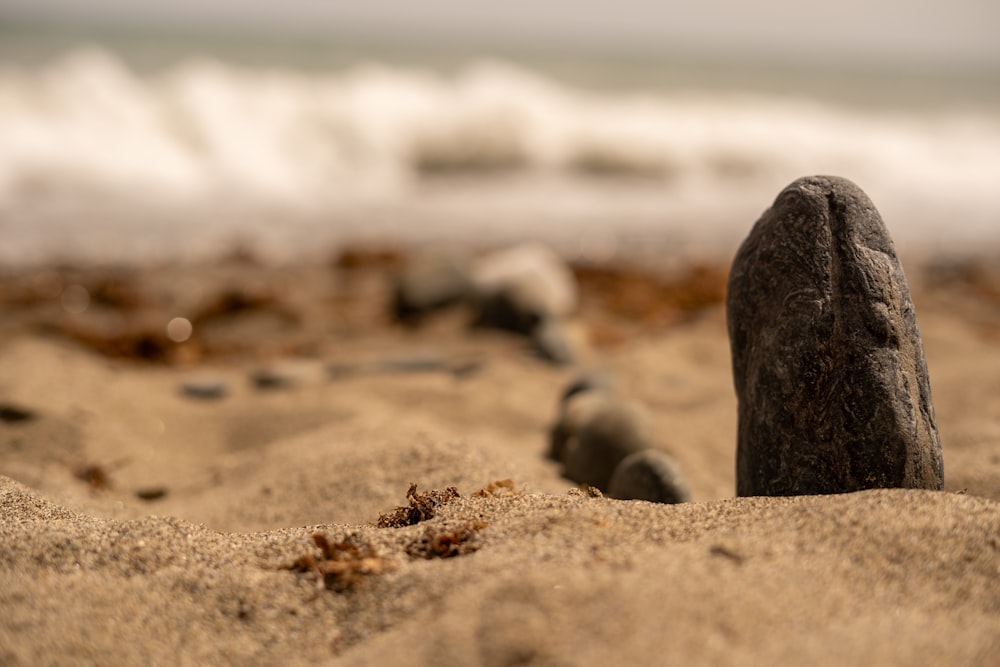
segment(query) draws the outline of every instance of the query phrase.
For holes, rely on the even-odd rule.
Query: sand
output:
[[[539,359],[518,336],[467,328],[468,312],[453,309],[412,328],[392,322],[388,307],[395,252],[342,254],[339,264],[265,265],[242,253],[209,264],[77,269],[56,267],[7,273],[0,300],[0,665],[97,664],[591,665],[596,664],[992,664],[1000,651],[1000,283],[983,262],[907,266],[923,334],[945,458],[946,491],[878,490],[824,497],[734,498],[735,408],[719,285],[725,267],[683,268],[668,276],[613,271],[584,281],[582,309],[571,330],[586,345],[580,366],[556,366]],[[609,499],[575,487],[544,454],[560,390],[584,368],[611,374],[619,390],[650,408],[659,446],[676,458],[692,491],[693,502],[675,506]],[[454,487],[460,496],[433,508],[433,516],[408,527],[377,527],[379,518],[406,504],[411,483],[417,494]],[[180,313],[195,321],[196,337],[182,344],[164,338],[164,323]],[[69,313],[61,296],[69,284],[85,285],[91,298],[86,312]],[[184,394],[190,384],[225,390],[215,399]],[[312,535],[325,535],[337,560],[325,560]],[[266,369],[284,382],[264,388],[252,380]]]

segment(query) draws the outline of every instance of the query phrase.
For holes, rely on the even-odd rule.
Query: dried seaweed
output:
[[[331,544],[325,536],[316,532],[311,538],[320,551],[319,559],[313,554],[307,554],[299,558],[291,564],[280,568],[303,573],[312,573],[316,576],[318,584],[327,589],[342,592],[354,587],[367,576],[381,573],[389,569],[389,563],[377,554],[371,544],[365,541],[357,533],[352,533],[340,541]]]
[[[646,329],[674,325],[688,320],[706,308],[724,302],[727,272],[723,265],[693,263],[669,274],[659,275],[640,269],[612,266],[577,264],[572,267],[583,294],[600,312],[609,313],[622,320],[635,323]],[[616,338],[607,331],[602,331],[605,337]]]
[[[407,554],[414,558],[430,559],[435,558],[449,558],[468,554],[477,550],[479,546],[476,542],[477,533],[488,525],[484,522],[478,521],[468,521],[458,526],[449,528],[437,526],[426,528],[423,535],[409,544],[406,549]]]
[[[78,479],[86,483],[94,490],[105,490],[112,487],[109,471],[102,466],[95,464],[77,466],[73,471],[74,476]]]
[[[491,482],[483,488],[479,489],[473,493],[473,497],[503,497],[519,495],[514,481],[508,478]]]
[[[404,253],[395,247],[388,246],[384,247],[366,246],[349,246],[342,249],[331,261],[332,266],[338,269],[345,270],[372,269],[394,269],[401,265],[404,259]]]
[[[136,328],[110,333],[98,331],[88,328],[66,324],[61,327],[61,331],[77,342],[108,357],[115,358],[125,358],[160,363],[170,363],[174,344],[160,329]]]
[[[199,310],[191,319],[192,323],[200,324],[216,318],[230,316],[245,312],[273,308],[280,305],[278,299],[268,291],[264,290],[255,291],[244,288],[229,288],[217,294],[211,299],[205,302]]]
[[[417,484],[411,484],[406,494],[409,505],[404,507],[398,507],[390,513],[379,515],[376,525],[381,528],[392,528],[409,526],[433,518],[436,512],[436,508],[460,496],[455,487],[449,487],[443,490],[432,490],[422,494],[417,493]]]

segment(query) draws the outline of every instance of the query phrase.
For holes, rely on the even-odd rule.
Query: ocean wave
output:
[[[642,183],[662,189],[663,196],[704,202],[735,189],[758,187],[770,197],[785,183],[808,172],[846,175],[912,213],[973,207],[988,224],[1000,223],[1000,121],[988,112],[843,109],[804,98],[698,92],[608,93],[571,88],[527,69],[496,61],[473,62],[455,75],[373,63],[325,73],[243,68],[207,58],[191,59],[156,75],[139,76],[108,51],[88,47],[39,69],[0,68],[0,203],[14,208],[54,196],[178,204],[211,198],[315,211],[354,203],[391,202],[417,196],[431,183],[456,177],[492,178],[514,174],[566,179],[585,189],[596,183]]]

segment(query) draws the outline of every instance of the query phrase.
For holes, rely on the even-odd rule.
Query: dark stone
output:
[[[464,258],[452,256],[428,256],[415,260],[404,268],[396,277],[393,311],[398,320],[409,322],[416,322],[429,313],[469,299],[473,289],[468,266]]]
[[[690,501],[690,492],[676,463],[669,455],[662,451],[653,449],[647,449],[630,455],[621,461],[615,469],[608,486],[607,495],[612,498],[627,500],[642,500],[659,503],[672,504]]]
[[[842,178],[820,176],[798,179],[784,190],[756,224],[734,259],[728,283],[727,314],[735,387],[739,405],[737,464],[737,494],[741,496],[839,493],[881,487],[941,489],[943,485],[942,452],[931,400],[930,384],[916,318],[907,283],[889,235],[871,200],[856,185]]]
[[[375,362],[376,370],[388,373],[415,373],[447,370],[447,364],[443,357],[433,352],[429,352],[385,358]]]
[[[561,319],[570,315],[578,305],[578,288],[575,277],[569,267],[554,251],[543,245],[529,243],[498,251],[481,258],[474,265],[472,274],[477,293],[478,311],[473,323],[478,326],[502,329],[531,336],[543,321]]]
[[[549,318],[539,323],[532,333],[532,340],[535,351],[541,358],[554,364],[566,366],[571,365],[575,362],[577,355],[574,349],[574,344],[570,337],[564,324],[557,320]]]
[[[576,378],[567,385],[560,397],[559,405],[562,410],[569,400],[574,396],[583,392],[596,390],[608,392],[612,390],[612,381],[608,376],[600,372],[589,372]]]
[[[612,474],[619,463],[629,455],[652,446],[651,426],[646,414],[635,404],[599,391],[591,391],[579,394],[570,399],[565,408],[562,419],[555,429],[563,438],[561,453],[564,464],[563,475],[575,482],[606,490]]]
[[[536,295],[538,285],[527,282],[521,284],[505,286],[480,298],[476,315],[472,326],[499,329],[530,336],[546,316],[544,309]]]
[[[168,490],[166,487],[158,486],[148,487],[136,490],[135,493],[136,497],[145,501],[154,501],[162,499],[168,494]]]
[[[290,375],[274,368],[262,368],[252,373],[250,378],[251,382],[257,389],[266,390],[274,390],[290,388],[296,384],[296,379]]]
[[[559,399],[557,419],[549,431],[549,448],[545,456],[560,463],[564,462],[567,447],[571,434],[569,430],[571,424],[566,410],[572,398],[585,392],[596,391],[611,393],[611,380],[605,375],[600,373],[592,372],[577,377],[567,385]]]
[[[215,400],[223,398],[228,394],[229,390],[228,386],[224,381],[208,379],[199,379],[186,381],[182,383],[180,389],[182,394],[187,397],[200,400]]]
[[[30,410],[11,404],[0,404],[0,421],[10,423],[14,423],[30,421],[36,418],[35,413]]]

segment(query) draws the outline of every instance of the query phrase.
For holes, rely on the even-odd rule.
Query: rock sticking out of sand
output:
[[[652,502],[671,504],[687,502],[691,499],[690,492],[674,459],[663,451],[648,449],[630,455],[621,461],[616,467],[609,482],[607,495],[612,498],[627,500],[644,500]]]
[[[563,464],[565,476],[573,481],[606,491],[614,471],[621,461],[630,455],[653,447],[651,418],[639,404],[602,388],[591,387],[586,380],[576,380],[564,393],[556,423],[551,429],[549,456]]]
[[[942,452],[932,405],[928,373],[913,305],[905,277],[888,232],[872,202],[859,187],[842,178],[817,176],[799,179],[786,188],[756,224],[733,261],[727,296],[727,315],[739,412],[737,470],[737,495],[786,495],[846,492],[878,487],[943,488]]]

